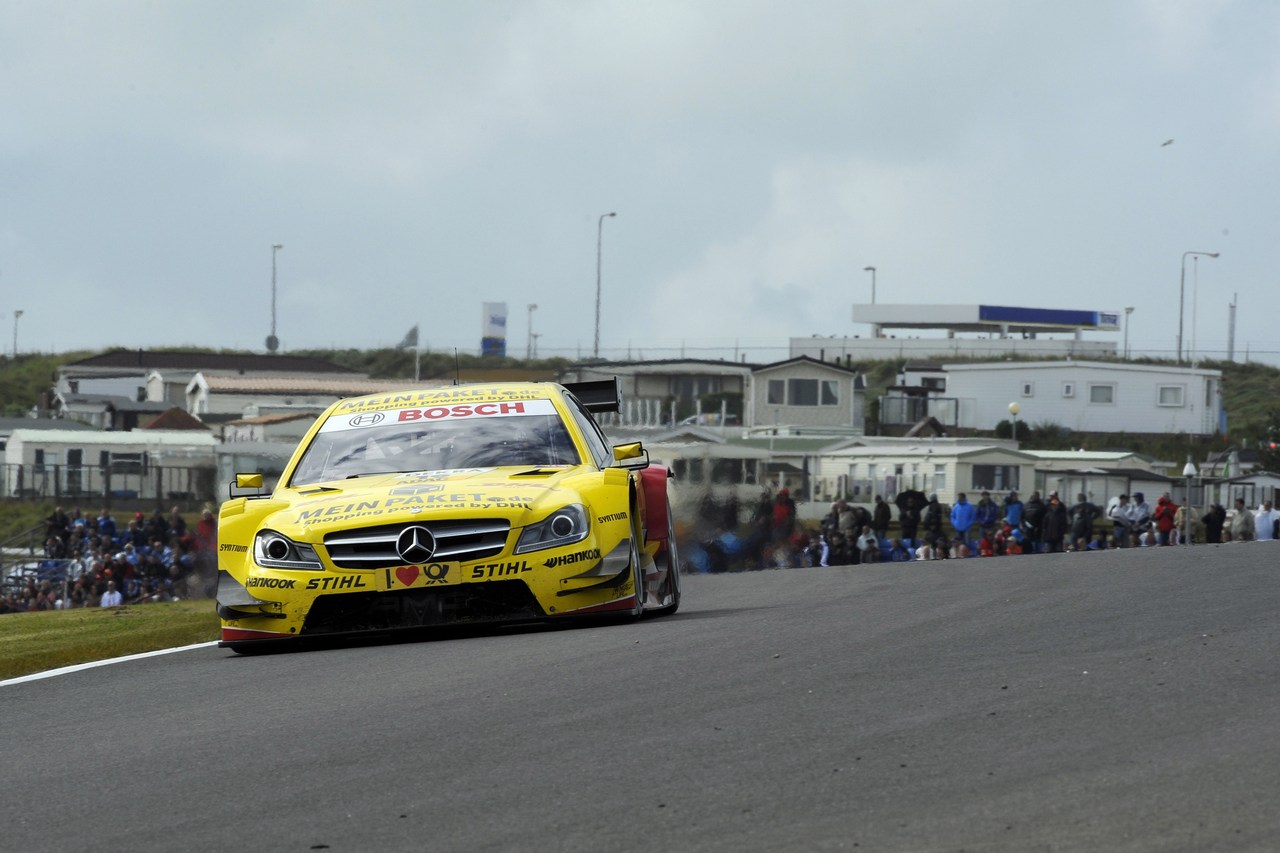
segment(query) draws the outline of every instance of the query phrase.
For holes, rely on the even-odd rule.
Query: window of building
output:
[[[1184,395],[1184,388],[1179,385],[1164,385],[1157,388],[1157,406],[1180,407],[1183,405]]]
[[[839,383],[834,380],[825,380],[798,378],[784,380],[770,379],[767,386],[767,404],[772,405],[805,406],[839,406]]]
[[[110,459],[109,468],[112,474],[143,474],[146,470],[146,456],[142,453],[122,453],[110,452]]]
[[[946,490],[946,468],[945,464],[935,464],[934,468],[932,493],[940,493]]]
[[[975,465],[973,467],[973,482],[971,488],[974,491],[1004,492],[1014,490],[1019,490],[1019,467],[1006,465]]]
[[[789,379],[787,393],[788,397],[787,404],[793,406],[818,406],[818,383],[816,379]]]
[[[1022,382],[1021,396],[1026,397],[1034,397],[1034,382]]]
[[[1074,397],[1074,392],[1075,390],[1073,382],[1063,382],[1061,387],[1062,389],[1062,396],[1065,398],[1070,398]]]
[[[1115,401],[1115,384],[1089,384],[1089,400],[1091,404],[1113,404]]]

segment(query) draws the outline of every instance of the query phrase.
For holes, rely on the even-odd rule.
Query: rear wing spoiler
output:
[[[610,379],[568,383],[564,383],[563,387],[576,397],[588,411],[593,413],[610,412],[619,412],[621,403],[621,387],[619,378],[615,376]]]

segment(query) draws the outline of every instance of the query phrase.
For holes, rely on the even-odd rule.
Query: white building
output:
[[[754,366],[737,362],[695,359],[605,362],[571,365],[558,377],[561,382],[578,382],[617,378],[622,392],[622,411],[616,415],[604,415],[599,420],[606,425],[639,426],[669,425],[678,412],[680,417],[703,415],[701,400],[706,397],[734,397],[745,398]],[[704,414],[719,415],[719,410],[715,409]]]
[[[263,415],[229,421],[221,424],[223,444],[278,442],[296,445],[315,421],[317,416],[309,412],[290,413]]]
[[[788,425],[801,428],[828,428],[859,433],[863,432],[865,386],[860,375],[852,369],[806,357],[801,357],[757,368],[753,371],[747,399],[743,402],[747,427],[765,428],[780,425]]]
[[[1221,394],[1221,370],[1124,362],[1056,361],[1004,362],[942,364],[946,387],[928,387],[923,394],[905,393],[910,389],[898,389],[881,399],[882,423],[913,423],[883,419],[904,408],[901,403],[912,400],[911,418],[931,415],[947,426],[970,430],[991,431],[1002,421],[1012,420],[1010,404],[1017,403],[1019,421],[1029,424],[1053,424],[1075,432],[1102,433],[1214,435],[1225,428]]]
[[[451,384],[446,380],[422,380],[370,379],[361,375],[296,377],[263,375],[255,376],[230,376],[197,372],[187,384],[185,394],[186,410],[203,421],[222,421],[276,414],[304,414],[317,415],[334,402],[349,397],[388,391],[424,388]]]
[[[976,494],[985,489],[998,496],[1013,490],[1021,492],[1034,481],[1036,456],[998,443],[986,445],[946,440],[923,440],[858,446],[826,452],[817,459],[815,494],[833,499],[845,496],[860,504],[871,504],[878,494],[889,501],[898,493],[913,490],[936,496],[944,505],[953,503],[957,493]]]
[[[304,377],[323,376],[338,378],[363,375],[353,370],[320,359],[280,354],[268,355],[192,352],[115,350],[98,354],[60,367],[54,390],[55,396],[63,398],[76,395],[102,395],[119,396],[138,401],[163,402],[182,405],[186,387],[196,374],[238,376],[285,376]]]
[[[853,305],[853,321],[870,326],[866,336],[791,338],[790,353],[793,357],[807,356],[821,360],[865,360],[1028,357],[1033,358],[1094,358],[1118,355],[1117,347],[1109,335],[1120,331],[1120,312],[985,305],[888,304],[874,303]],[[1100,339],[1085,339],[1085,334],[1107,336]]]
[[[190,496],[212,493],[217,438],[206,430],[140,430],[124,431],[16,429],[10,435],[4,451],[4,477],[0,488],[6,496],[77,498]]]

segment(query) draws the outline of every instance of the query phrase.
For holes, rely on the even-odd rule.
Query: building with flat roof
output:
[[[1116,357],[1120,351],[1113,340],[1084,338],[1086,333],[1120,333],[1123,312],[985,305],[937,305],[861,304],[853,306],[853,322],[870,325],[868,336],[792,338],[789,344],[791,357],[806,356],[820,360],[831,361],[1025,356],[1045,358],[1068,357]]]

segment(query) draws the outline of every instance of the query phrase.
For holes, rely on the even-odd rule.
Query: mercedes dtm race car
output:
[[[262,474],[238,474],[219,516],[217,610],[222,621],[221,644],[241,653],[279,645],[281,640],[447,625],[532,622],[600,615],[674,614],[680,603],[678,558],[667,491],[668,470],[650,462],[640,443],[610,446],[591,413],[619,409],[618,383],[611,381],[573,384],[523,383],[450,387],[347,399],[331,405],[310,429],[269,494]]]

